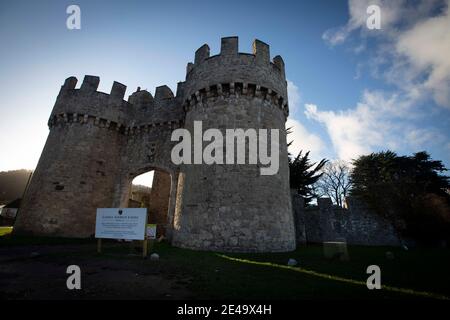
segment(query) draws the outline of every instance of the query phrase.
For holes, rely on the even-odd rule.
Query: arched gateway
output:
[[[102,207],[125,207],[128,200],[129,186],[135,176],[153,169],[170,173],[170,193],[167,217],[167,234],[172,244],[177,246],[205,250],[256,252],[273,251],[287,251],[295,249],[295,232],[290,198],[285,123],[288,114],[287,91],[283,59],[279,56],[270,61],[269,46],[256,39],[253,45],[253,54],[238,53],[238,37],[222,38],[220,55],[211,56],[207,44],[196,50],[194,63],[188,63],[186,81],[178,83],[176,95],[166,86],[157,87],[154,98],[148,91],[138,89],[127,101],[123,100],[126,87],[114,81],[110,95],[97,91],[100,78],[86,75],[80,89],[75,89],[77,80],[74,76],[67,79],[61,89],[49,120],[50,133],[25,197],[14,229],[16,233],[78,237],[89,237],[94,233],[96,209]],[[228,129],[279,129],[279,171],[272,175],[260,175],[261,164],[185,164],[175,165],[171,159],[171,150],[178,142],[170,141],[173,130],[183,127],[193,133],[195,121],[202,121],[203,129],[216,128],[224,133]]]

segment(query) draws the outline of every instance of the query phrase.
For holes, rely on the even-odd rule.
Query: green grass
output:
[[[11,233],[13,229],[13,227],[0,227],[0,237],[3,236],[7,235]]]
[[[152,252],[156,252],[161,256],[159,261],[144,260],[136,256],[130,256],[130,245],[105,241],[102,255],[95,254],[96,246],[95,239],[79,241],[79,243],[91,243],[91,246],[83,246],[83,250],[71,257],[106,260],[113,259],[125,259],[137,264],[143,264],[151,272],[160,272],[164,277],[175,278],[193,292],[196,298],[203,299],[343,299],[439,299],[450,297],[450,249],[417,248],[406,251],[400,248],[380,247],[349,246],[350,261],[326,260],[323,256],[321,245],[300,246],[295,252],[285,253],[256,254],[203,252],[172,247],[166,243],[155,243]],[[368,290],[365,284],[367,279],[366,268],[373,264],[380,266],[381,274],[382,290]],[[12,236],[9,240],[9,245],[20,245],[27,241]],[[287,266],[288,258],[296,258],[300,263],[300,268]],[[58,243],[58,239],[46,240],[34,238],[31,243],[46,242],[52,244]],[[386,250],[394,253],[395,259],[389,261],[385,256]],[[72,243],[67,239],[60,239],[60,243]],[[0,238],[0,247],[6,244],[4,240]],[[58,253],[62,258],[66,253]]]
[[[382,283],[385,287],[395,287],[440,294],[450,295],[449,285],[450,279],[448,272],[450,264],[450,257],[447,251],[444,256],[443,251],[428,253],[419,251],[406,253],[401,250],[390,248],[362,247],[349,246],[351,260],[347,262],[324,260],[321,246],[299,247],[294,253],[282,254],[273,254],[249,255],[245,254],[233,255],[221,255],[229,258],[240,259],[235,262],[240,263],[244,260],[249,260],[254,263],[247,268],[260,269],[262,273],[266,273],[266,284],[261,284],[261,289],[277,290],[279,295],[285,297],[312,297],[316,298],[320,297],[345,298],[399,297],[406,296],[390,290],[369,291],[365,284],[368,276],[365,271],[369,265],[375,264],[381,267]],[[290,257],[300,260],[300,268],[287,268],[286,263]],[[396,260],[386,260],[385,255],[386,249],[393,251],[396,256]],[[425,263],[424,259],[428,259]]]
[[[87,244],[92,243],[95,239],[88,239],[84,238],[80,239],[74,238],[67,238],[45,237],[21,236],[15,236],[11,234],[5,234],[2,238],[0,233],[0,248],[5,247],[19,246],[28,245],[56,245],[83,244]]]
[[[193,277],[188,287],[200,298],[253,299],[347,299],[398,298],[402,299],[441,298],[450,297],[450,251],[442,249],[418,249],[405,251],[401,248],[349,246],[350,261],[333,261],[323,258],[322,247],[318,244],[298,248],[295,252],[287,253],[255,254],[240,254],[205,252],[176,248],[163,243],[156,243],[153,251],[158,252],[161,258],[158,262],[146,261],[150,268],[156,267],[170,275],[185,275]],[[371,263],[380,266],[383,290],[368,290],[366,286],[367,275],[366,270]],[[98,258],[114,259],[120,257],[125,258],[129,250],[126,246],[118,247],[114,245],[109,248],[105,247],[104,254]],[[288,258],[294,258],[300,261],[300,268],[286,266]],[[396,257],[393,261],[385,258],[385,251],[392,251]]]

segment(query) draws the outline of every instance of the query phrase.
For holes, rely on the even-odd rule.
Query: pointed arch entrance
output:
[[[157,224],[157,237],[163,236],[170,241],[172,237],[174,211],[175,211],[177,187],[178,173],[166,168],[158,168],[151,166],[146,166],[123,174],[117,187],[115,202],[115,207],[146,207],[148,214],[148,223],[153,224]],[[149,172],[153,172],[153,179],[150,190],[148,195],[142,194],[138,191],[132,192],[133,181],[137,177]]]

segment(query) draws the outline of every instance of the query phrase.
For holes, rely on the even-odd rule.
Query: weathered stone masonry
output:
[[[128,201],[131,181],[135,176],[153,169],[170,174],[170,195],[164,232],[175,246],[205,250],[240,251],[287,251],[295,249],[295,233],[290,195],[286,144],[285,123],[288,113],[287,89],[283,60],[279,55],[270,61],[269,46],[256,39],[253,45],[253,54],[238,53],[238,37],[222,38],[220,55],[211,56],[207,44],[196,50],[194,63],[188,63],[186,81],[178,83],[176,95],[166,86],[156,88],[154,97],[144,89],[134,92],[127,101],[123,100],[126,87],[115,81],[109,95],[98,91],[99,77],[86,76],[80,88],[76,89],[77,78],[73,77],[67,79],[61,89],[49,120],[50,133],[22,205],[14,232],[73,237],[90,237],[94,232],[96,207],[124,207]],[[175,143],[170,140],[172,130],[182,127],[192,131],[194,121],[203,121],[203,130],[216,127],[224,133],[227,128],[280,129],[280,167],[277,175],[260,176],[260,165],[187,165],[175,166],[170,159],[170,152]]]
[[[359,245],[375,245],[398,246],[402,244],[402,240],[399,236],[390,222],[376,214],[360,201],[352,197],[346,198],[346,208],[334,206],[329,198],[318,199],[317,206],[304,207],[304,198],[293,192],[292,197],[297,240],[297,244],[314,243],[321,243],[327,241],[340,241],[345,240],[348,244]]]

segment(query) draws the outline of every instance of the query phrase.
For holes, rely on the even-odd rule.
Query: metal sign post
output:
[[[148,240],[146,239],[144,240],[143,241],[143,258],[145,259],[147,257],[148,251]]]
[[[97,253],[100,254],[102,250],[102,240],[103,239],[99,238],[97,240]]]
[[[156,240],[156,231],[157,225],[155,224],[147,224],[146,226],[146,230],[145,249],[145,256],[147,255],[147,251],[150,249],[151,250],[153,249],[154,241],[155,238]]]

